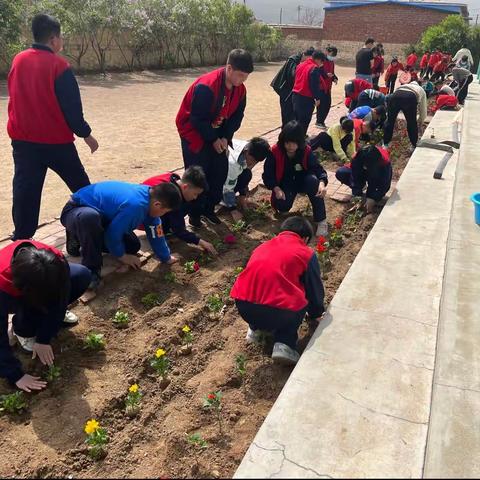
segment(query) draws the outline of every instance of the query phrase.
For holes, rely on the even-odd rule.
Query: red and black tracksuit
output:
[[[189,88],[182,102],[176,118],[176,124],[181,140],[184,163],[185,168],[194,165],[200,165],[206,174],[209,190],[198,199],[197,210],[207,214],[213,213],[215,207],[222,198],[223,188],[228,172],[228,152],[216,153],[212,144],[218,139],[225,138],[231,144],[234,133],[240,128],[246,105],[246,89],[244,85],[227,90],[225,80],[225,68],[223,67],[199,77]]]
[[[314,109],[316,100],[324,101],[327,93],[328,87],[325,81],[325,75],[323,71],[311,57],[297,66],[295,77],[295,81],[293,89],[293,102],[295,118],[302,126],[306,135],[307,133]]]
[[[161,217],[163,231],[165,235],[171,232],[177,237],[187,243],[198,245],[200,238],[194,233],[186,229],[185,220],[185,216],[192,214],[192,204],[195,202],[186,202],[182,194],[182,206],[177,210],[169,212]],[[163,174],[149,178],[141,183],[145,185],[154,186],[168,182],[172,183],[178,186],[178,182],[180,178],[177,174],[169,172],[170,173]]]
[[[40,344],[49,344],[52,338],[57,334],[63,323],[68,305],[78,299],[87,289],[91,279],[91,273],[86,267],[76,264],[68,264],[70,271],[70,282],[69,295],[64,304],[51,305],[46,311],[42,311],[26,303],[23,299],[21,293],[13,284],[11,268],[11,261],[20,248],[26,247],[50,250],[63,259],[62,253],[56,249],[40,242],[19,240],[12,243],[0,250],[0,377],[5,378],[14,385],[24,374],[20,362],[16,359],[9,345],[8,334],[8,314],[13,314],[13,328],[15,333],[23,337],[36,337],[36,342]]]
[[[326,77],[321,77],[321,88],[325,88],[325,93],[322,97],[319,105],[317,108],[317,123],[324,124],[330,110],[332,101],[332,97],[331,95],[333,82],[336,78],[335,73],[335,62],[328,59],[324,61],[323,70]],[[333,75],[332,77],[327,76],[329,73]]]
[[[391,94],[394,92],[399,70],[404,70],[403,64],[397,62],[395,63],[391,63],[388,67],[385,73],[385,82],[387,89],[388,93]]]
[[[442,54],[439,52],[435,52],[430,55],[430,56],[428,60],[427,67],[424,78],[428,80],[433,73],[433,70],[436,64],[441,60],[442,60]]]
[[[415,67],[418,57],[415,53],[411,53],[407,58],[406,62],[406,66],[409,70],[413,70]]]
[[[13,183],[13,219],[15,227],[13,239],[22,239],[31,238],[37,229],[42,190],[47,170],[49,168],[56,172],[73,192],[90,183],[74,144],[74,134],[80,137],[88,137],[92,131],[84,119],[79,88],[73,73],[67,61],[44,45],[34,44],[32,47],[20,53],[14,58],[8,78],[9,101],[7,130],[12,142],[15,169]]]
[[[380,55],[377,55],[374,59],[374,63],[372,69],[372,75],[373,87],[378,89],[379,85],[379,81],[380,77],[384,72],[384,57]]]
[[[317,258],[312,249],[306,246],[302,238],[294,232],[286,231],[262,244],[254,250],[246,267],[236,280],[231,292],[231,297],[236,300],[236,305],[241,316],[249,325],[252,330],[261,330],[274,331],[275,342],[284,343],[294,350],[298,337],[298,329],[306,313],[312,318],[318,318],[324,311],[324,291]]]
[[[357,106],[359,96],[362,91],[372,88],[372,84],[365,80],[357,78],[349,81],[345,84],[345,98],[346,96],[345,104],[347,107],[349,112],[353,111]]]
[[[442,59],[435,64],[433,68],[433,74],[430,79],[431,82],[435,82],[439,80],[443,82],[445,80],[445,76],[448,66],[447,60],[442,58]]]
[[[426,72],[428,65],[430,55],[427,53],[425,53],[422,57],[420,61],[419,68],[420,66],[420,76],[423,77]]]
[[[365,185],[367,184],[366,197],[377,201],[381,200],[390,189],[392,177],[392,169],[388,150],[377,146],[375,154],[378,156],[378,164],[377,168],[367,170],[366,165],[367,156],[369,152],[362,149],[357,152],[350,163],[336,170],[336,178],[342,183],[350,187],[354,196],[362,196]]]
[[[326,219],[325,203],[323,198],[317,196],[320,180],[327,186],[328,180],[328,176],[326,172],[317,160],[310,146],[306,146],[305,150],[297,150],[295,157],[290,159],[282,148],[276,143],[272,148],[265,161],[263,174],[262,178],[265,186],[272,191],[271,202],[274,209],[283,212],[288,212],[292,207],[295,199],[298,193],[304,193],[308,195],[312,205],[314,221],[319,222]],[[285,195],[285,200],[279,200],[273,191],[275,187],[280,187],[283,191]]]

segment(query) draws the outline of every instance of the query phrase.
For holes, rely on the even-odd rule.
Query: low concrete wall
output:
[[[417,148],[383,211],[337,292],[326,314],[236,472],[235,478],[309,478],[368,477],[391,478],[434,476],[478,476],[480,472],[478,452],[480,448],[480,404],[478,291],[458,282],[459,276],[467,275],[468,282],[473,282],[478,263],[467,264],[470,250],[477,245],[480,260],[480,234],[472,219],[472,207],[467,198],[478,179],[478,166],[456,179],[457,154],[451,158],[441,180],[433,180],[433,173],[444,152]],[[462,159],[478,150],[474,123],[480,110],[478,95],[479,86],[471,87],[474,93],[467,101],[467,129],[463,134]],[[427,139],[434,127],[437,140],[451,139],[454,112],[438,112],[424,135]],[[455,248],[466,271],[449,262]],[[464,319],[443,320],[452,311]],[[462,205],[461,217],[452,216],[452,207],[457,208]],[[448,287],[449,272],[456,276],[457,282]],[[476,235],[463,244],[462,232]],[[458,227],[468,223],[468,230],[457,232]],[[461,288],[466,291],[458,296],[454,289]]]

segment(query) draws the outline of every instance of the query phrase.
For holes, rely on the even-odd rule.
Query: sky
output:
[[[300,17],[301,19],[306,8],[316,11],[318,17],[323,16],[323,7],[325,3],[323,0],[245,0],[245,2],[255,13],[257,18],[268,23],[279,23],[280,19],[280,9],[282,9],[282,23],[298,23],[298,6],[300,6]],[[474,23],[477,13],[479,16],[478,21],[480,25],[480,0],[455,0],[459,3],[467,3],[470,13]]]

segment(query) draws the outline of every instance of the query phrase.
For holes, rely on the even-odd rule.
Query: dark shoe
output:
[[[222,223],[218,216],[214,213],[207,213],[209,214],[204,214],[204,216],[210,223],[215,225],[219,225]]]
[[[101,276],[100,272],[96,271],[92,271],[91,280],[88,289],[93,290],[97,290],[99,287],[101,283]]]
[[[322,129],[326,129],[327,128],[325,124],[322,122],[316,122],[316,124],[315,125],[320,128]]]
[[[66,247],[67,253],[71,256],[76,257],[80,256],[80,244],[78,240],[75,235],[67,230],[66,231]]]
[[[189,216],[189,225],[195,228],[200,228],[202,225],[200,217],[193,216]]]

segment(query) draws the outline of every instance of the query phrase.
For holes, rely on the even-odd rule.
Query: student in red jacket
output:
[[[415,52],[416,51],[412,51],[412,53],[407,57],[406,62],[406,67],[408,70],[412,70],[415,68],[418,58],[418,57]]]
[[[0,377],[6,378],[10,383],[25,391],[40,390],[46,387],[46,382],[37,377],[25,374],[19,361],[14,357],[11,347],[17,340],[23,349],[33,353],[33,358],[38,357],[42,364],[50,366],[54,361],[54,354],[50,342],[64,324],[73,324],[78,322],[78,318],[71,312],[67,312],[67,306],[79,298],[85,291],[90,283],[91,273],[86,267],[76,264],[69,264],[59,250],[39,242],[20,240],[12,243],[0,250]],[[11,331],[8,325],[8,315],[14,313]]]
[[[211,243],[204,240],[194,233],[187,230],[185,223],[185,216],[190,213],[195,201],[208,187],[205,174],[200,166],[190,166],[183,174],[181,178],[177,174],[170,172],[152,177],[142,182],[143,185],[154,186],[164,183],[171,183],[177,186],[182,196],[182,206],[177,210],[171,211],[165,214],[161,218],[163,232],[165,235],[171,232],[178,238],[189,244],[197,245],[209,254],[216,255],[217,253],[214,247]]]
[[[428,61],[426,73],[425,71],[425,79],[429,79],[430,77],[433,73],[433,69],[436,64],[442,59],[442,55],[439,49],[437,48],[430,56]]]
[[[314,220],[317,224],[317,235],[327,236],[328,230],[324,198],[326,194],[326,186],[328,182],[328,176],[326,172],[317,160],[310,146],[306,144],[303,128],[298,122],[290,122],[282,128],[277,144],[272,147],[271,152],[266,158],[262,177],[265,186],[272,191],[271,200],[273,208],[281,212],[289,212],[298,193],[306,193],[309,197],[312,206]]]
[[[338,51],[336,47],[332,46],[328,46],[326,49],[326,59],[323,65],[323,69],[326,76],[321,78],[321,82],[323,81],[326,87],[326,91],[324,96],[317,108],[317,115],[316,126],[322,128],[326,129],[325,121],[330,111],[332,100],[332,84],[338,82],[338,78],[335,74],[335,64],[334,64]]]
[[[223,188],[228,172],[228,147],[231,143],[235,132],[240,128],[246,105],[246,89],[244,84],[253,69],[253,60],[250,53],[241,49],[237,49],[230,52],[226,66],[201,76],[190,86],[182,102],[176,118],[176,124],[181,140],[184,163],[185,168],[194,165],[200,165],[206,174],[209,190],[199,198],[198,211],[210,222],[217,225],[222,223],[215,213],[215,207],[222,198]],[[195,227],[201,227],[200,215],[190,215],[190,224]]]
[[[295,77],[295,82],[293,90],[293,102],[295,117],[298,122],[302,127],[306,136],[315,106],[318,108],[321,103],[326,101],[328,86],[325,79],[326,75],[323,69],[324,62],[327,60],[326,56],[323,52],[315,51],[310,59],[303,62],[297,67]]]
[[[420,77],[424,78],[427,69],[430,55],[430,52],[427,50],[422,57],[419,64],[420,68]]]
[[[378,89],[379,85],[379,80],[381,76],[384,72],[384,58],[382,54],[383,49],[377,45],[372,51],[374,55],[374,61],[372,69],[373,88]]]
[[[393,93],[395,89],[395,85],[397,78],[399,70],[404,70],[403,64],[398,61],[397,57],[393,57],[391,63],[387,69],[385,73],[385,83],[389,94]]]
[[[430,79],[431,82],[434,83],[438,81],[443,82],[445,79],[446,72],[448,68],[448,61],[447,57],[442,57],[442,59],[440,60],[434,65],[433,70],[433,74]]]
[[[239,314],[249,325],[246,339],[248,343],[259,342],[261,331],[269,331],[274,333],[274,344],[272,358],[275,362],[291,365],[296,364],[300,356],[296,350],[296,345],[298,338],[298,329],[307,313],[311,319],[319,321],[324,311],[324,291],[317,257],[313,250],[307,246],[314,234],[310,224],[305,218],[297,216],[288,218],[281,226],[281,234],[262,244],[254,250],[246,267],[238,277],[231,291],[231,296],[235,301]]]
[[[353,111],[357,106],[358,99],[361,92],[368,89],[372,89],[372,84],[362,79],[357,78],[347,82],[344,87],[346,100],[345,99],[345,104],[347,107],[349,112]]]
[[[74,192],[90,183],[74,144],[74,134],[84,139],[93,154],[98,148],[98,143],[91,134],[91,128],[84,119],[79,88],[73,73],[67,61],[57,54],[62,50],[63,42],[59,21],[48,15],[38,14],[33,18],[32,27],[34,43],[32,47],[20,53],[14,58],[8,77],[9,104],[7,129],[12,142],[15,171],[13,182],[13,219],[15,227],[13,239],[25,239],[33,237],[37,229],[42,190],[47,170],[51,169],[61,177],[71,191]]]

